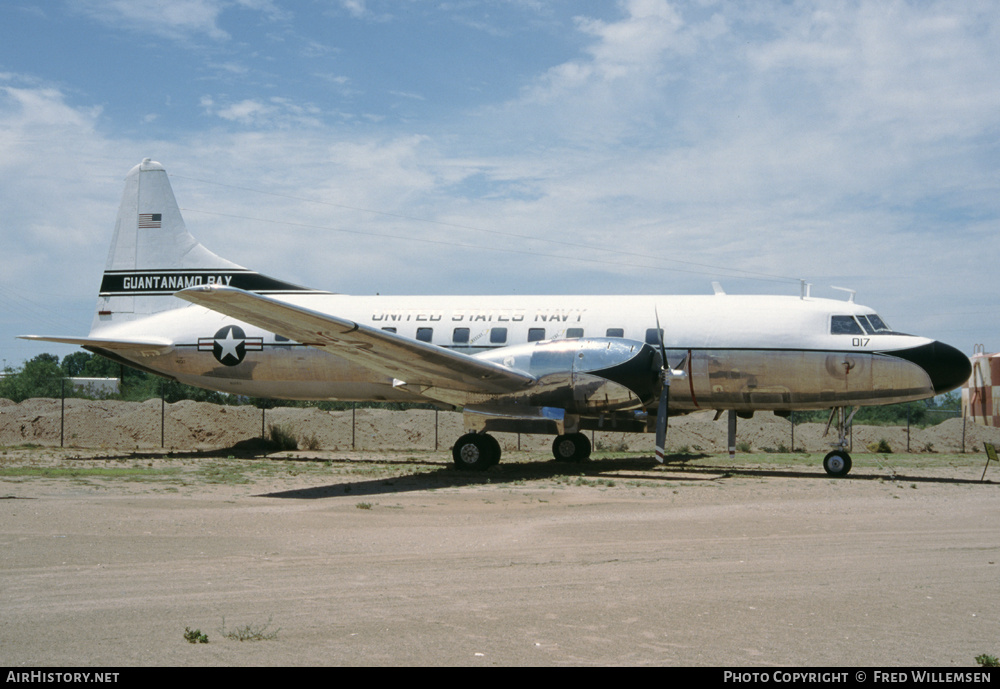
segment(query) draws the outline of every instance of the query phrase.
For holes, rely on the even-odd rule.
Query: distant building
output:
[[[978,345],[972,359],[972,373],[969,380],[962,388],[962,408],[964,417],[980,425],[1000,427],[1000,353],[985,353],[982,345]]]
[[[107,394],[115,394],[119,392],[119,378],[97,378],[71,377],[66,380],[72,384],[74,388],[84,391],[88,394],[96,396]]]

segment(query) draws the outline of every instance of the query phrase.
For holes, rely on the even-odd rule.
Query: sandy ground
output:
[[[161,454],[7,448],[0,455],[0,665],[15,666],[264,665],[453,665],[972,666],[979,653],[1000,654],[1000,486],[997,466],[981,484],[982,454],[944,458],[855,456],[855,469],[847,479],[829,479],[819,466],[820,456],[743,459],[708,454],[661,469],[647,456],[566,466],[547,461],[545,455],[507,452],[503,464],[479,475],[454,471],[445,453],[302,452],[262,459],[231,459],[195,453]],[[227,639],[221,632],[266,625],[276,639],[244,642]],[[207,633],[209,644],[190,644],[182,638],[187,627]]]

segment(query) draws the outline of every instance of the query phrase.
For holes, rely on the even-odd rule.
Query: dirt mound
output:
[[[55,399],[30,399],[18,404],[0,398],[0,446],[30,444],[88,448],[200,450],[232,447],[241,441],[267,436],[272,425],[297,438],[300,449],[356,450],[447,450],[464,430],[461,413],[426,410],[393,411],[364,408],[341,411],[286,407],[264,410],[249,406],[224,406],[192,401],[165,404],[155,399],[140,403],[108,400]],[[893,452],[979,452],[984,441],[1000,444],[1000,429],[984,427],[954,419],[924,429],[881,426],[854,426],[852,437],[853,452],[864,452],[868,446],[884,440]],[[738,421],[737,444],[740,451],[826,451],[835,437],[835,431],[824,437],[825,424],[809,423],[793,425],[786,419],[763,413]],[[669,450],[716,453],[728,451],[726,415],[716,420],[710,411],[671,419],[668,440]],[[595,449],[610,451],[651,451],[652,435],[598,432],[592,434]],[[552,437],[501,433],[496,436],[505,450],[546,451],[552,443]]]

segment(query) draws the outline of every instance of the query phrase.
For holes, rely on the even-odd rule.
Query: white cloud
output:
[[[200,34],[219,40],[228,38],[229,34],[218,27],[217,20],[225,5],[222,0],[71,0],[71,6],[83,13],[106,24],[170,38],[179,38]]]
[[[207,95],[201,97],[200,104],[205,112],[227,121],[250,127],[271,127],[320,126],[322,111],[312,104],[301,105],[288,98],[275,96],[266,100],[256,99],[247,99],[223,105],[216,102],[216,98]]]
[[[232,121],[237,121],[246,124],[263,119],[267,118],[275,112],[277,108],[265,104],[259,101],[247,99],[220,109],[216,110],[215,114],[224,119]]]
[[[392,19],[392,15],[387,12],[377,12],[371,9],[367,0],[339,0],[339,5],[349,14],[356,19],[361,19],[378,22],[385,22]]]

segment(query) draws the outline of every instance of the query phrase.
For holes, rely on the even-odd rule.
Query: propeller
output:
[[[657,412],[656,429],[655,452],[657,461],[662,464],[666,460],[664,452],[668,418],[670,389],[671,370],[668,363],[665,348],[663,331],[660,327],[658,312],[654,308],[662,362],[660,374],[661,382],[661,393]]]

